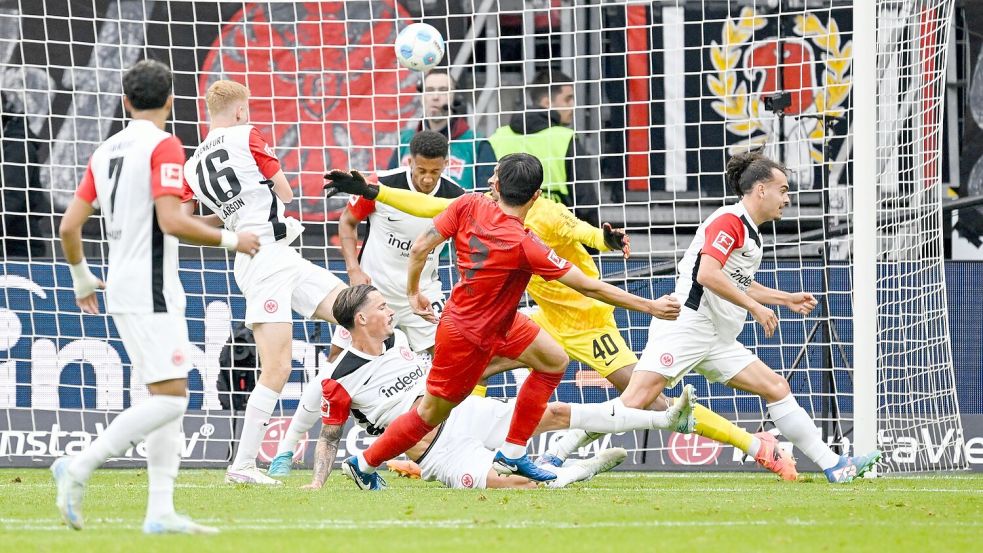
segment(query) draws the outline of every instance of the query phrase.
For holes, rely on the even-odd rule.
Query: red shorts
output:
[[[463,336],[448,317],[441,318],[436,334],[436,342],[432,365],[427,381],[427,391],[434,396],[459,404],[472,392],[492,358],[498,356],[515,359],[534,341],[540,330],[539,326],[523,313],[517,313],[515,319],[506,336],[505,342],[496,347],[485,349],[475,344]]]

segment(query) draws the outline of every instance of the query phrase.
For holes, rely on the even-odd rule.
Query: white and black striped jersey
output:
[[[432,225],[432,219],[412,216],[387,205],[357,196],[352,196],[347,209],[358,220],[368,219],[368,232],[359,255],[359,261],[363,271],[371,277],[372,283],[389,302],[402,305],[406,302],[406,281],[410,248],[417,237]],[[443,296],[437,270],[440,254],[446,245],[442,244],[429,254],[420,279],[420,289],[432,302]],[[402,167],[378,173],[377,178],[380,183],[392,188],[418,191],[412,181],[410,167]],[[444,198],[456,198],[466,193],[461,187],[445,177],[441,177],[439,182],[429,195]]]
[[[154,200],[167,194],[187,199],[191,194],[185,186],[182,174],[185,157],[180,140],[146,120],[134,120],[122,130],[109,138],[93,153],[76,194],[78,198],[100,208],[104,218],[105,232],[109,245],[109,268],[106,280],[106,308],[108,313],[153,313],[168,312],[184,316],[185,296],[178,274],[178,239],[162,232],[158,222]]]
[[[423,368],[410,348],[405,334],[398,329],[384,344],[385,350],[380,356],[369,355],[350,346],[341,353],[330,369],[330,376],[322,380],[322,422],[327,425],[343,425],[350,413],[370,434],[378,434],[398,416],[408,411],[415,401],[424,394],[427,371]]]
[[[716,327],[718,335],[724,340],[734,340],[739,335],[747,318],[747,311],[707,290],[696,281],[702,255],[709,255],[721,262],[723,271],[733,285],[745,293],[753,282],[762,258],[762,243],[758,230],[742,202],[719,208],[702,223],[678,266],[678,277],[675,291],[677,299],[688,308],[699,311],[709,317]]]
[[[258,236],[262,246],[288,237],[288,224],[299,225],[296,221],[285,218],[283,202],[275,195],[270,178],[280,171],[280,164],[272,149],[252,125],[236,125],[236,126],[212,129],[185,164],[186,178],[197,199],[220,217],[227,229],[234,232],[251,232]]]

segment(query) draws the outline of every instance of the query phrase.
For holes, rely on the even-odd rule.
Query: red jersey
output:
[[[461,333],[470,341],[485,348],[496,345],[504,339],[514,320],[519,302],[532,275],[536,274],[548,281],[563,277],[572,266],[524,228],[522,221],[503,212],[498,204],[483,194],[469,193],[456,200],[443,212],[433,219],[437,231],[447,238],[454,237],[460,280],[453,290],[442,317],[450,318]]]

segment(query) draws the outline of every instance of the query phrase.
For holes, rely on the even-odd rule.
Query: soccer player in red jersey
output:
[[[425,394],[418,407],[398,417],[362,455],[346,458],[341,469],[362,489],[382,489],[375,468],[402,453],[447,419],[452,409],[470,394],[491,358],[496,355],[519,360],[534,370],[519,392],[507,439],[495,456],[495,469],[502,474],[516,474],[538,481],[551,481],[557,475],[529,461],[525,448],[570,360],[561,347],[526,316],[517,312],[518,303],[533,273],[549,280],[557,280],[587,296],[615,305],[671,320],[678,316],[680,305],[673,299],[647,300],[585,275],[523,228],[523,220],[540,193],[544,170],[536,157],[519,152],[501,158],[490,183],[499,196],[498,202],[478,193],[465,194],[434,219],[432,227],[418,237],[411,249],[406,289],[412,308],[424,318],[437,322],[428,299],[419,292],[419,280],[428,252],[451,236],[455,240],[461,281],[455,286],[438,325],[434,356]]]

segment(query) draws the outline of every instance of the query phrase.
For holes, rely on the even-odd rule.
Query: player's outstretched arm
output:
[[[77,197],[72,200],[62,219],[59,229],[59,233],[64,254],[70,267],[77,304],[83,312],[96,315],[99,311],[98,302],[95,291],[105,287],[104,283],[93,274],[89,268],[83,254],[81,235],[82,227],[94,211],[93,205]]]
[[[305,489],[320,489],[326,480],[332,469],[336,458],[343,427],[342,425],[323,425],[318,440],[316,447],[312,482],[302,487]]]
[[[586,296],[615,306],[650,314],[660,319],[674,320],[679,317],[680,305],[673,297],[667,295],[657,300],[650,300],[635,295],[602,281],[588,277],[574,265],[569,271],[558,279],[563,284],[576,290]]]
[[[227,230],[211,227],[200,220],[188,214],[186,210],[182,207],[180,198],[172,195],[162,195],[154,200],[156,214],[161,230],[165,233],[176,237],[185,242],[201,245],[214,246],[221,246],[231,251],[237,251],[251,256],[259,251],[259,240],[253,233],[247,232],[233,233]]]
[[[766,337],[771,338],[778,326],[777,316],[773,310],[763,305],[748,293],[744,293],[733,284],[724,273],[722,263],[711,255],[702,254],[696,281],[705,288],[727,301],[747,310],[756,321],[763,327]]]
[[[767,305],[779,305],[784,306],[797,313],[804,315],[808,314],[817,306],[817,301],[811,293],[807,292],[791,293],[767,287],[757,282],[752,282],[747,294],[760,303]]]
[[[285,204],[290,203],[294,198],[294,194],[285,175],[281,169],[269,179],[273,182],[271,188],[275,195]]]
[[[453,200],[448,198],[440,198],[413,191],[391,188],[381,184],[369,184],[358,171],[353,170],[349,172],[336,170],[324,175],[325,182],[324,189],[326,197],[330,197],[340,192],[359,196],[386,204],[410,215],[425,218],[432,218],[446,209]]]
[[[419,291],[420,278],[429,253],[446,239],[432,224],[428,229],[418,236],[410,250],[407,274],[407,296],[410,302],[411,309],[419,316],[432,323],[437,324],[437,318],[434,313],[430,300]]]

